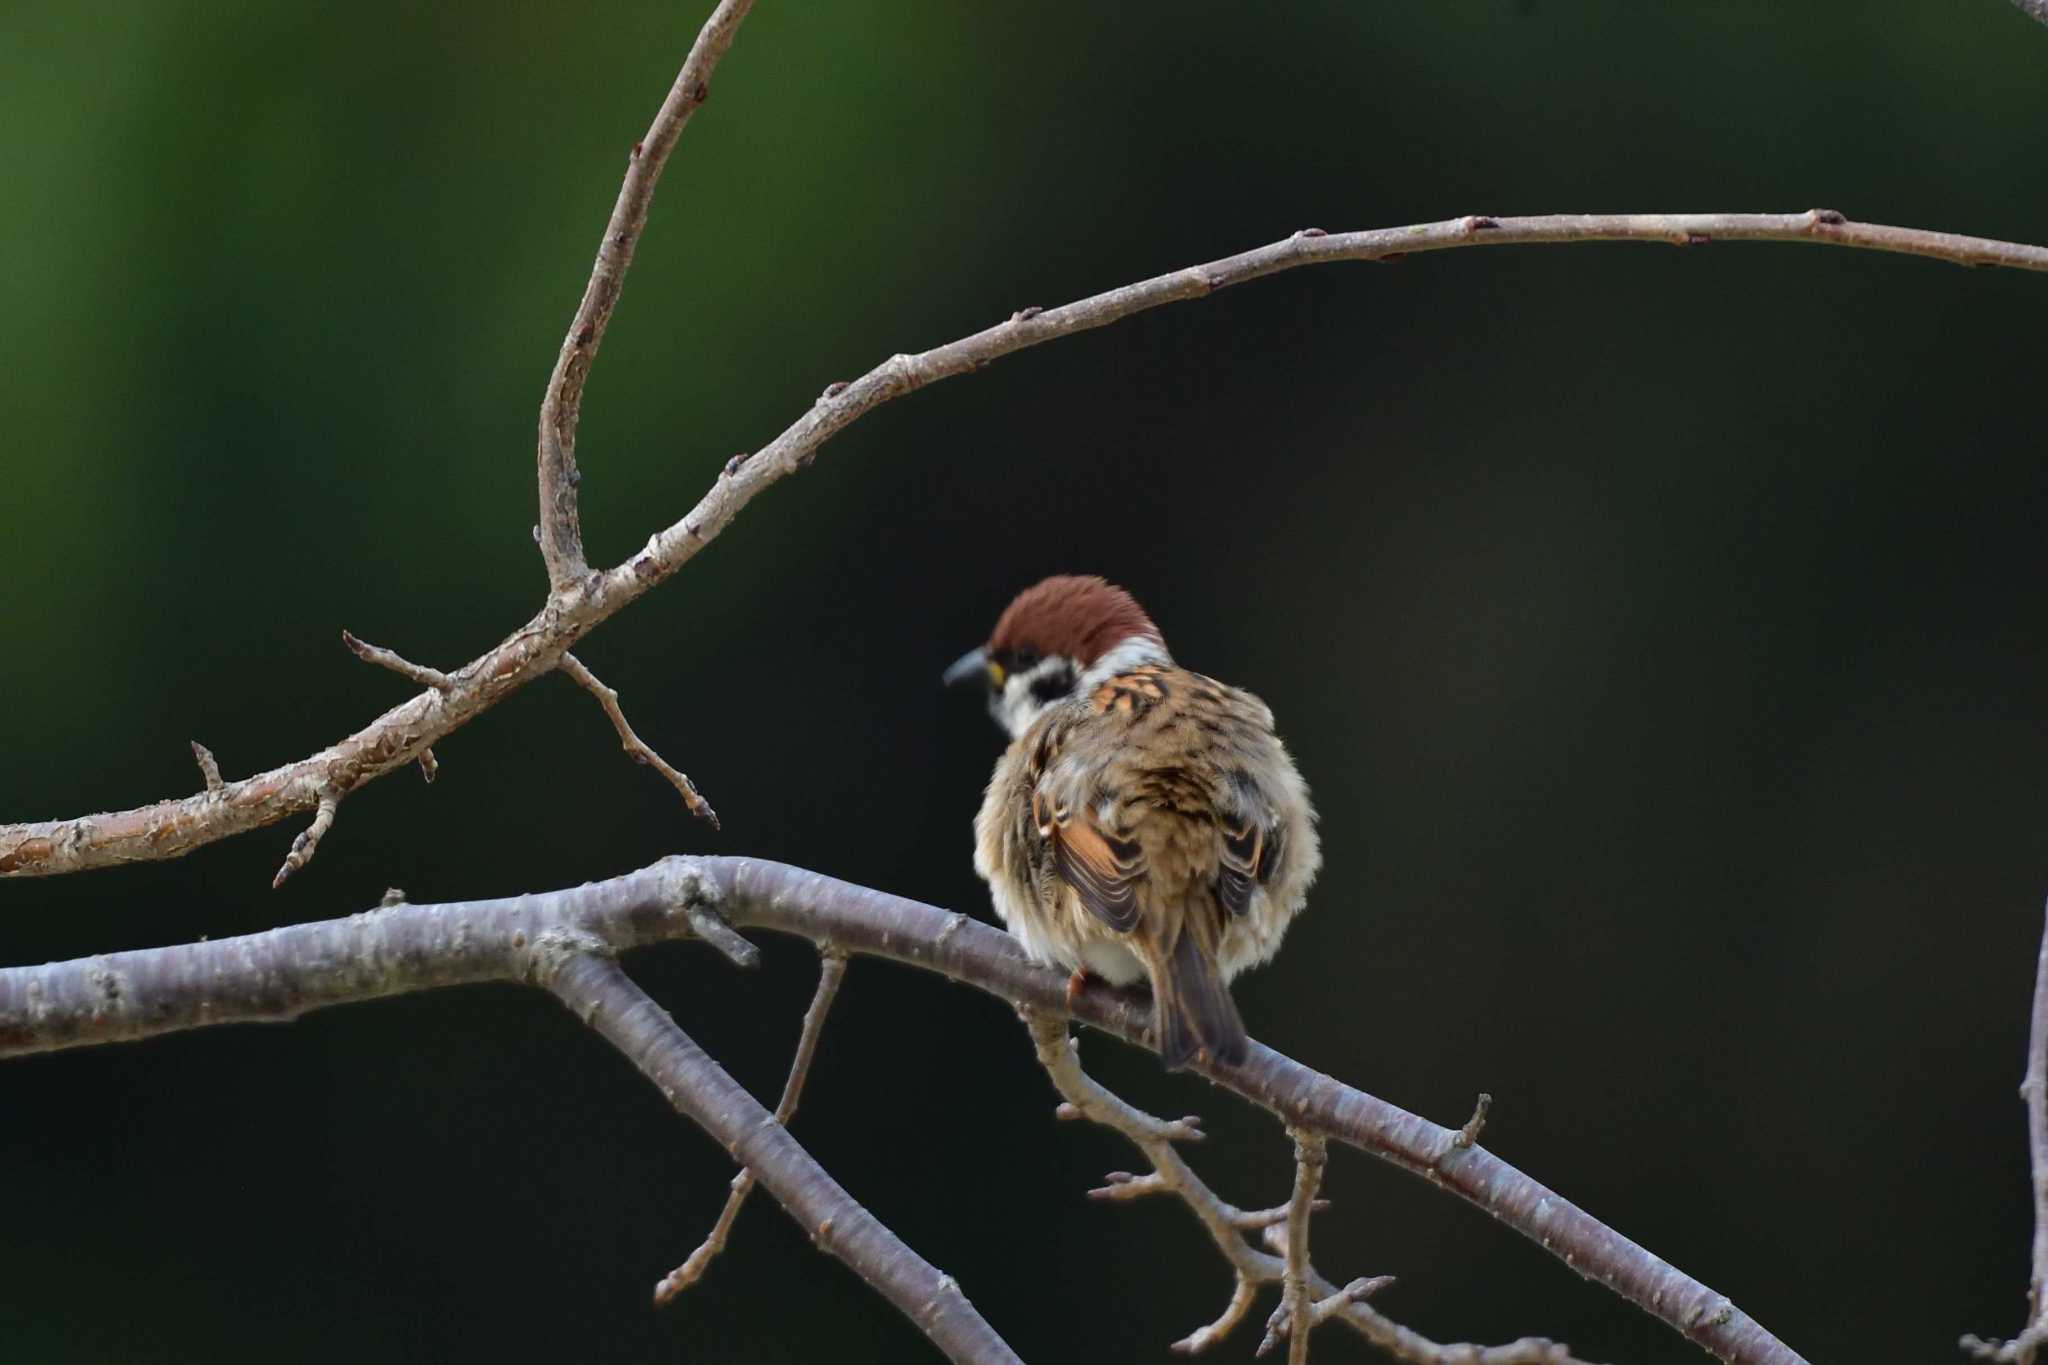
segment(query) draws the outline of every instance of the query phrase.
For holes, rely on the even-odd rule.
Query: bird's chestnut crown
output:
[[[980,678],[986,682],[991,715],[1014,739],[1027,731],[1045,709],[1099,683],[1103,678],[1143,662],[1170,662],[1160,630],[1129,593],[1097,576],[1064,575],[1048,578],[1020,593],[1001,614],[987,644],[963,656],[945,674],[945,682],[956,685]]]

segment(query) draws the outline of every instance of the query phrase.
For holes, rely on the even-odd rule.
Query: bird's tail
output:
[[[1154,980],[1155,1034],[1166,1068],[1180,1071],[1204,1049],[1212,1060],[1234,1065],[1244,1062],[1249,1044],[1243,1023],[1212,953],[1201,945],[1192,929],[1184,927],[1174,948]]]

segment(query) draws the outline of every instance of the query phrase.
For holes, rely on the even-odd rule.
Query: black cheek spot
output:
[[[1033,679],[1030,690],[1035,701],[1042,705],[1048,705],[1071,694],[1075,686],[1077,676],[1070,667],[1060,667],[1049,670],[1043,675]]]

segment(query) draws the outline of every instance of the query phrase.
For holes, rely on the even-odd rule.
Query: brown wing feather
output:
[[[1087,813],[1047,807],[1044,792],[1033,792],[1032,811],[1040,835],[1049,842],[1057,875],[1074,891],[1084,907],[1111,929],[1124,934],[1136,926],[1139,912],[1137,889],[1145,871],[1141,850],[1136,841],[1120,838],[1101,829]]]
[[[1266,833],[1261,825],[1248,823],[1240,826],[1223,825],[1219,831],[1220,854],[1216,888],[1218,902],[1227,914],[1233,917],[1245,914],[1249,909],[1258,876]]]

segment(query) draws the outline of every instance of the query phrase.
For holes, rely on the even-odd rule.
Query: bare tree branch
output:
[[[2048,1340],[2048,925],[2044,925],[2043,939],[2039,949],[2025,1074],[2019,1090],[2027,1115],[2029,1156],[2035,1221],[2032,1245],[2032,1272],[2027,1295],[2027,1317],[2022,1332],[2010,1341],[1987,1340],[1968,1333],[1961,1338],[1962,1349],[1978,1358],[2033,1365]]]
[[[1257,1353],[1262,1356],[1284,1335],[1289,1343],[1288,1365],[1307,1365],[1313,1306],[1306,1277],[1310,1274],[1309,1251],[1309,1227],[1326,1165],[1326,1148],[1320,1135],[1300,1130],[1290,1131],[1295,1148],[1295,1182],[1288,1207],[1282,1302]]]
[[[247,936],[0,970],[0,1057],[150,1037],[213,1024],[282,1021],[323,1006],[476,981],[538,981],[536,962],[569,934],[578,944],[592,938],[614,951],[697,935],[692,920],[710,917],[925,968],[1053,1018],[1070,1017],[1144,1047],[1150,1011],[1143,1003],[1093,985],[1068,1002],[1065,976],[1029,962],[1011,936],[968,917],[790,866],[755,859],[670,857],[627,875],[563,890],[499,900],[389,907],[333,921],[297,924]],[[1441,1127],[1255,1043],[1241,1067],[1197,1066],[1210,1080],[1302,1128],[1368,1152],[1464,1198],[1722,1359],[1747,1365],[1803,1365],[1801,1357],[1730,1302],[1479,1146],[1458,1147],[1458,1130]]]
[[[582,392],[646,222],[649,205],[667,159],[691,115],[709,98],[709,79],[730,46],[754,0],[721,0],[699,33],[645,136],[630,149],[626,173],[583,295],[551,373],[539,417],[538,456],[539,509],[538,536],[552,591],[560,592],[587,573],[576,498],[581,475],[574,455]]]
[[[536,615],[494,647],[451,675],[419,668],[384,650],[351,642],[359,654],[408,676],[429,690],[387,711],[347,738],[308,757],[198,794],[115,812],[66,819],[0,824],[0,876],[55,875],[182,856],[205,845],[304,813],[338,802],[361,785],[418,761],[431,781],[430,747],[529,681],[555,668],[563,651],[651,585],[651,580],[617,575],[609,588],[588,578],[576,509],[574,442],[583,386],[642,230],[656,180],[686,121],[707,96],[709,76],[727,49],[752,0],[723,0],[702,29],[645,139],[637,145],[583,297],[548,385],[541,411],[539,452],[540,538],[550,577],[551,596]],[[274,887],[303,865],[307,849],[296,845]]]
[[[922,1330],[951,1360],[976,1365],[1021,1362],[962,1293],[955,1280],[923,1259],[839,1185],[758,1102],[711,1058],[607,955],[569,948],[542,969],[541,983],[580,1019],[615,1046],[660,1090],[671,1106],[706,1130],[765,1184],[818,1247],[842,1261]]]
[[[678,791],[691,814],[706,821],[714,831],[720,828],[718,817],[711,806],[685,774],[670,764],[638,736],[623,713],[617,692],[600,680],[572,654],[564,653],[558,666],[562,671],[597,700],[618,734],[624,749],[635,761],[653,767]]]
[[[314,809],[324,794],[339,797],[400,767],[557,663],[583,636],[688,562],[764,489],[810,464],[828,439],[880,404],[937,380],[970,372],[1016,351],[1288,269],[1340,261],[1376,261],[1413,253],[1475,246],[1612,241],[1695,245],[1706,240],[1803,242],[1875,250],[1968,264],[2048,271],[2048,247],[1851,221],[1828,209],[1796,214],[1560,215],[1518,218],[1469,217],[1397,228],[1330,235],[1310,228],[1273,244],[1047,309],[1023,309],[989,329],[918,354],[894,356],[850,384],[831,386],[805,415],[757,454],[728,464],[688,515],[652,536],[641,551],[613,569],[583,577],[572,572],[535,616],[492,649],[452,674],[453,687],[413,697],[326,750],[222,788],[118,812],[60,820],[0,824],[0,876],[54,875],[185,855],[198,847]],[[542,501],[574,513],[567,464],[552,464],[544,441],[542,483],[558,467],[571,496]],[[592,347],[585,345],[573,370],[578,393]],[[557,546],[574,531],[573,518],[557,517]],[[742,7],[727,0],[705,32]],[[580,558],[561,553],[560,564],[570,570]]]
[[[2012,0],[2016,7],[2035,21],[2048,26],[2048,0]]]
[[[773,1119],[786,1127],[794,1115],[822,1033],[823,1024],[844,976],[847,961],[844,955],[828,950],[822,954],[820,976],[812,1002],[804,1015],[798,1045]],[[663,1306],[702,1277],[713,1259],[723,1250],[733,1224],[757,1180],[751,1167],[742,1169],[731,1184],[729,1196],[709,1235],[682,1263],[658,1282],[652,1294],[655,1306]]]
[[[1115,1130],[1137,1145],[1154,1167],[1149,1174],[1114,1172],[1089,1197],[1122,1201],[1158,1193],[1172,1194],[1190,1208],[1234,1273],[1233,1293],[1221,1316],[1171,1345],[1176,1353],[1197,1354],[1217,1344],[1243,1320],[1261,1285],[1299,1281],[1302,1319],[1310,1325],[1336,1315],[1387,1353],[1419,1365],[1580,1365],[1565,1346],[1537,1337],[1494,1347],[1437,1343],[1379,1313],[1365,1301],[1393,1281],[1391,1277],[1355,1280],[1340,1290],[1306,1263],[1306,1222],[1321,1202],[1314,1197],[1314,1183],[1320,1181],[1320,1135],[1296,1130],[1318,1149],[1312,1179],[1299,1163],[1294,1194],[1287,1204],[1264,1210],[1243,1210],[1219,1198],[1176,1151],[1174,1143],[1201,1138],[1197,1119],[1161,1120],[1130,1105],[1084,1072],[1064,1020],[1026,1006],[1022,1011],[1039,1060],[1063,1098],[1060,1118],[1083,1118]],[[1262,1355],[1290,1332],[1287,1321],[1295,1300],[1290,1293],[1276,1310],[1256,1354]],[[1246,1241],[1246,1233],[1280,1234],[1275,1254],[1256,1249]],[[1306,1349],[1306,1330],[1290,1346],[1290,1359]],[[1290,1249],[1298,1232],[1300,1240],[1298,1260]]]

